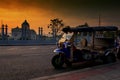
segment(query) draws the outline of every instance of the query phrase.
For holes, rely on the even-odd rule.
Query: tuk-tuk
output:
[[[69,27],[63,28],[63,30],[62,30],[64,33],[60,40],[58,41],[57,45],[57,49],[54,50],[55,53],[57,53],[54,57],[53,55],[52,61],[51,59],[52,64],[55,68],[59,68],[63,67],[64,62],[67,66],[71,66],[73,64],[71,63],[82,62],[88,61],[86,62],[100,60],[104,63],[111,63],[116,62],[116,57],[117,51],[115,47],[115,41],[117,37],[117,35],[118,27],[114,26],[100,26],[98,27],[77,27],[73,28]]]

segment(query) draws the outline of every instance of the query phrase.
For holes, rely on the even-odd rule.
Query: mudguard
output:
[[[59,53],[63,53],[63,51],[59,48],[56,49],[52,52]]]
[[[107,56],[111,53],[111,50],[109,49],[105,51],[104,55]]]

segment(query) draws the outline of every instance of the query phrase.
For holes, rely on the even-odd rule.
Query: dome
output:
[[[26,19],[22,24],[23,25],[29,25],[29,24]]]
[[[29,30],[29,24],[26,19],[22,24],[22,28],[28,28]]]

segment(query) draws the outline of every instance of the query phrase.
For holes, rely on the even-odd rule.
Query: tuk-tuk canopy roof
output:
[[[98,26],[96,27],[73,27],[75,28],[71,27],[66,27],[61,30],[64,32],[89,32],[102,31],[117,31],[118,29],[118,27],[114,26]]]

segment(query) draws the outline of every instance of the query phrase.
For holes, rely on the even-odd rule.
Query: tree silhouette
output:
[[[63,22],[64,21],[58,18],[54,18],[56,19],[51,19],[50,21],[50,25],[49,23],[48,28],[50,28],[52,32],[53,37],[56,37],[58,34],[58,32],[59,34],[64,25]]]

